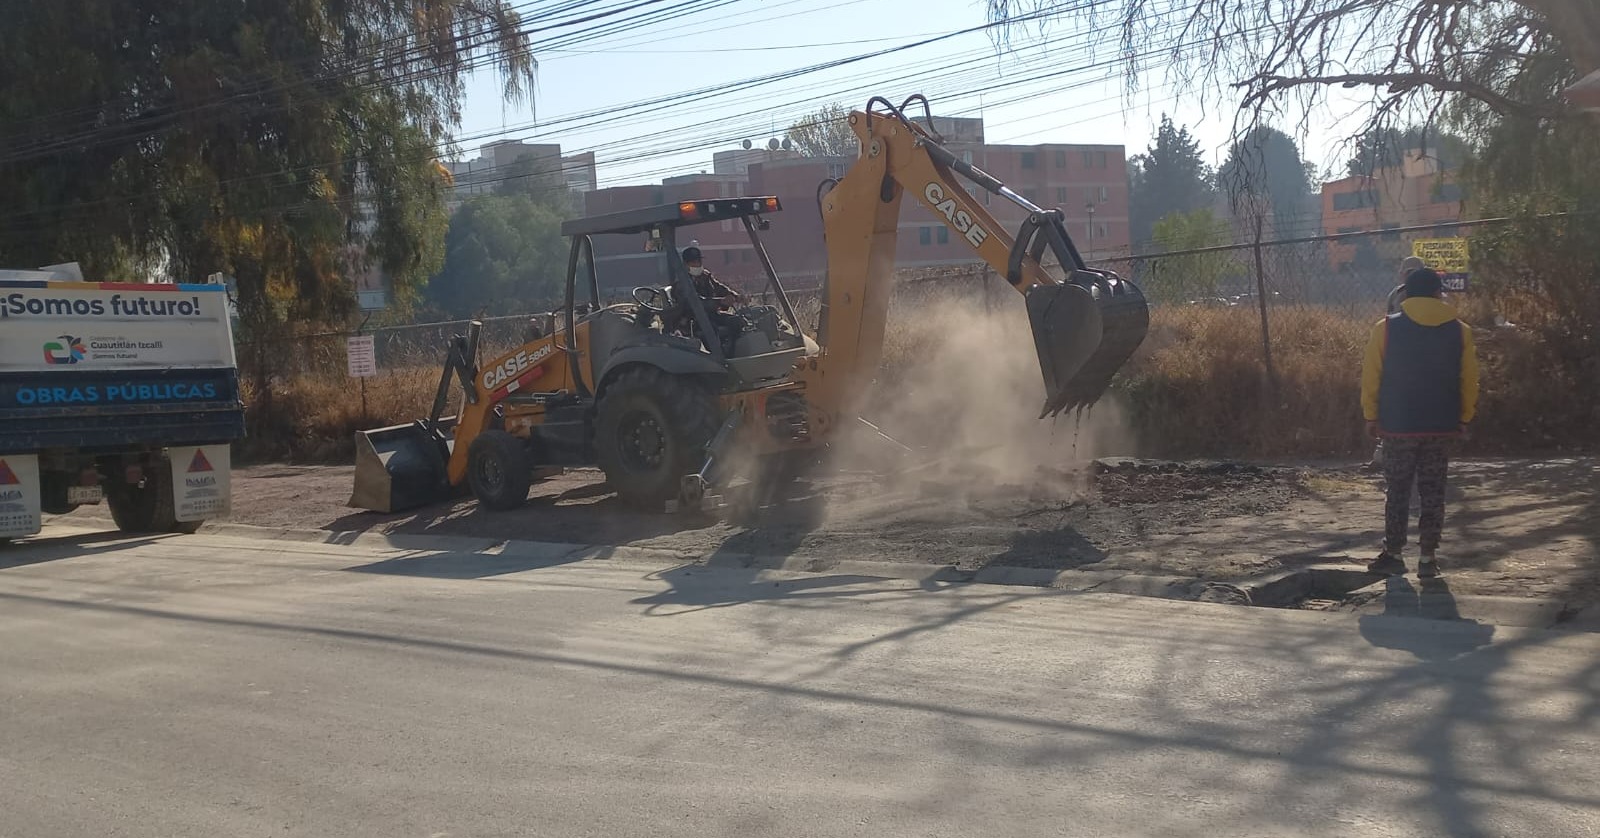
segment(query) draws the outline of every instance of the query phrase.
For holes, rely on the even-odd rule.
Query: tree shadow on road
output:
[[[796,576],[792,578],[774,578],[760,570],[751,569],[684,565],[650,576],[667,584],[666,590],[631,600],[631,604],[646,605],[645,616],[676,616],[703,610],[778,600],[793,601],[867,596],[884,593],[883,578],[846,574]]]
[[[444,534],[596,544],[625,544],[713,526],[715,522],[703,516],[673,514],[639,509],[624,502],[602,481],[542,495],[537,487],[524,505],[514,510],[498,512],[483,509],[470,497],[437,503],[418,510],[396,513],[356,512],[339,517],[322,528],[336,532],[368,532],[380,530],[387,534],[420,535]]]
[[[488,553],[460,551],[445,551],[393,558],[345,568],[348,572],[458,580],[481,579],[561,566],[595,557],[593,552],[573,547],[557,548],[548,551]]]

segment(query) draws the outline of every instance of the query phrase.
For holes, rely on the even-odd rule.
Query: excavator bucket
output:
[[[422,419],[408,424],[357,432],[354,489],[348,505],[357,508],[388,513],[419,507],[452,497],[456,492],[449,483],[446,467],[452,448],[450,433],[454,425],[454,417],[434,423]]]
[[[1135,285],[1114,275],[1095,271],[1075,271],[1065,284],[1033,286],[1026,294],[1026,303],[1046,388],[1046,401],[1040,417],[1093,405],[1105,393],[1115,374],[1141,344],[1148,330],[1149,316],[1146,299]]]

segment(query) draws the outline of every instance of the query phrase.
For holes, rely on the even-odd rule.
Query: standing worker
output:
[[[1478,393],[1478,366],[1471,331],[1442,300],[1442,278],[1434,271],[1424,268],[1412,271],[1404,282],[1405,298],[1398,312],[1388,315],[1373,328],[1366,350],[1362,375],[1362,405],[1368,433],[1382,440],[1386,495],[1384,550],[1367,566],[1368,572],[1402,576],[1407,571],[1402,555],[1408,534],[1410,501],[1414,484],[1420,499],[1418,578],[1433,578],[1439,573],[1436,555],[1442,531],[1449,452],[1454,440],[1465,437],[1475,416]]]
[[[1421,258],[1416,256],[1407,256],[1402,261],[1399,273],[1400,282],[1390,293],[1387,299],[1386,314],[1392,315],[1400,311],[1405,297],[1405,279],[1414,271],[1428,267]]]
[[[1401,263],[1399,275],[1400,282],[1388,295],[1386,305],[1386,316],[1400,312],[1405,295],[1405,279],[1412,272],[1416,270],[1426,268],[1425,262],[1420,258],[1414,255],[1405,257]],[[1371,470],[1380,470],[1383,465],[1383,442],[1381,437],[1375,445],[1373,456],[1370,465]]]

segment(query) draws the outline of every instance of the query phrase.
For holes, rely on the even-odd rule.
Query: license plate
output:
[[[72,486],[67,489],[67,499],[69,504],[97,504],[103,501],[103,492],[100,486]]]

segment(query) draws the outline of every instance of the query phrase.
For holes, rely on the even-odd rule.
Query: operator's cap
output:
[[[682,252],[682,259],[684,262],[697,261],[703,261],[701,250],[697,247],[692,246],[685,248]]]

